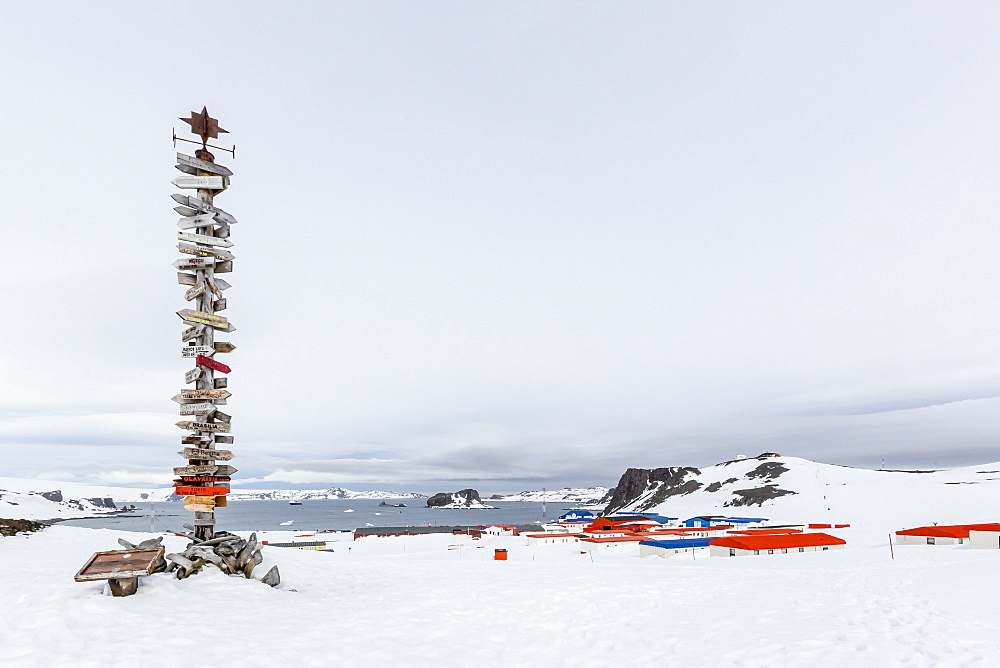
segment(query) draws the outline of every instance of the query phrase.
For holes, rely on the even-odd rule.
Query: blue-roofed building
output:
[[[593,521],[594,517],[595,517],[593,512],[586,510],[573,509],[565,513],[559,517],[559,522],[572,521]]]
[[[642,557],[653,555],[663,558],[668,558],[680,553],[687,553],[701,547],[708,547],[713,538],[681,538],[681,539],[641,541],[639,545],[639,556]]]
[[[682,521],[682,526],[691,528],[696,527],[709,527],[715,524],[728,524],[727,519],[723,516],[698,516]]]
[[[725,523],[742,526],[759,525],[768,521],[768,518],[737,517],[726,517],[724,519]]]

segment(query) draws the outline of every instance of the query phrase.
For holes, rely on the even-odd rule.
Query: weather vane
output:
[[[201,112],[191,111],[191,118],[179,118],[184,122],[188,124],[192,133],[201,137],[202,150],[196,151],[196,158],[213,162],[215,157],[207,150],[209,147],[229,152],[235,157],[235,144],[231,149],[207,144],[209,139],[217,139],[220,133],[229,133],[220,127],[217,119],[211,117],[207,111],[207,107],[203,107]],[[173,140],[175,148],[177,141],[199,144],[199,142],[178,137],[173,130]]]

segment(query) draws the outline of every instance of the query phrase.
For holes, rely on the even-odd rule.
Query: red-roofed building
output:
[[[733,536],[712,540],[709,546],[711,556],[744,556],[815,551],[824,551],[832,549],[843,549],[846,544],[845,540],[823,533],[794,533],[792,534],[779,534],[740,536]]]
[[[584,543],[593,549],[600,549],[625,545],[636,545],[640,542],[649,540],[649,536],[631,534],[630,535],[613,537],[586,537],[579,540],[582,548]]]
[[[968,540],[970,530],[983,531],[1000,531],[1000,523],[987,523],[981,524],[928,526],[896,531],[896,544],[962,544]]]
[[[797,534],[802,533],[802,529],[786,528],[777,528],[767,529],[764,528],[760,529],[749,529],[728,531],[726,535],[743,535],[747,536],[764,535],[780,535]]]
[[[575,543],[580,540],[580,536],[576,534],[572,534],[565,532],[547,532],[543,533],[522,533],[521,535],[525,537],[527,541],[527,545],[541,545],[570,543]]]

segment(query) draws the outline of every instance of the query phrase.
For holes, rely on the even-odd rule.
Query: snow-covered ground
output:
[[[144,578],[138,594],[125,598],[102,596],[102,583],[75,583],[71,577],[94,551],[116,548],[116,537],[138,540],[143,534],[55,526],[35,534],[0,539],[0,600],[6,603],[0,634],[0,664],[16,666],[173,666],[194,660],[209,665],[397,666],[605,666],[636,665],[757,666],[994,665],[1000,648],[1000,598],[993,593],[1000,551],[972,550],[965,546],[897,546],[891,560],[886,525],[836,531],[849,542],[847,550],[740,558],[710,558],[705,551],[672,559],[640,558],[634,546],[582,553],[578,544],[527,547],[523,538],[438,535],[352,540],[349,534],[260,533],[264,541],[329,540],[332,553],[266,548],[259,574],[278,563],[283,579],[279,589],[213,572],[178,581],[166,573]],[[167,535],[167,550],[181,550],[187,540]],[[507,562],[492,561],[494,548],[509,549]]]
[[[241,501],[252,500],[317,500],[334,499],[419,499],[426,498],[426,495],[406,492],[356,491],[343,488],[332,488],[321,490],[308,489],[304,490],[260,490],[240,489],[237,486],[229,496],[231,500]]]

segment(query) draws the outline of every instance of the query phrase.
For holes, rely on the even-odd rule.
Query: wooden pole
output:
[[[206,313],[214,314],[214,294],[207,288],[214,276],[214,263],[196,270],[197,279],[206,289],[197,299],[196,310]],[[195,538],[202,541],[214,538],[215,519],[214,511],[195,511]],[[214,370],[202,366],[202,372],[200,378],[196,380],[196,389],[214,389]],[[204,328],[197,344],[211,348],[214,346],[214,328],[210,326]],[[214,190],[198,189],[198,198],[210,205],[214,204]],[[196,233],[214,237],[214,226],[194,228]],[[211,464],[211,460],[192,460],[193,464],[198,465]],[[214,422],[214,415],[206,415],[203,420],[209,423]],[[215,449],[214,436],[212,443],[202,446],[207,449]],[[198,174],[208,176],[209,172],[198,170]],[[197,483],[197,486],[203,486],[208,483]]]
[[[892,540],[892,533],[889,533],[889,545],[890,549],[891,557],[894,561],[894,550]]]

